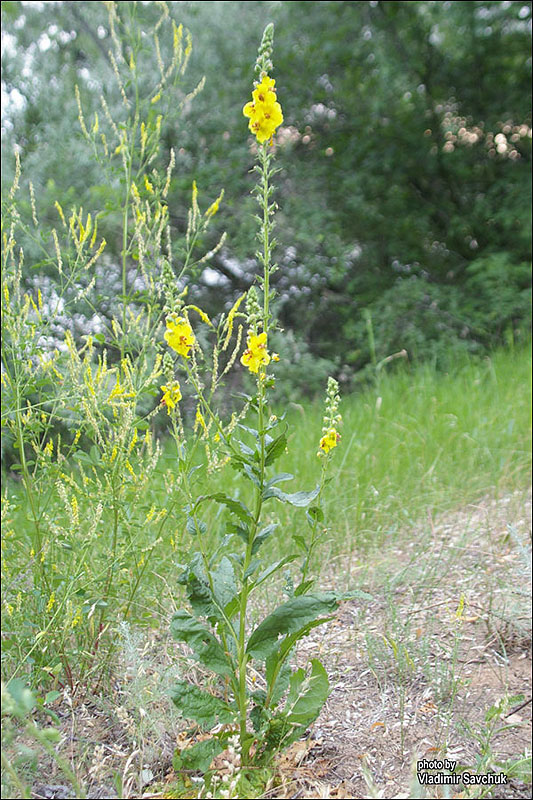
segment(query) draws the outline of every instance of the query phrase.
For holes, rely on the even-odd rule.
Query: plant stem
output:
[[[246,651],[246,628],[247,610],[250,588],[246,574],[251,562],[253,545],[259,526],[262,508],[266,466],[265,429],[265,407],[266,403],[265,382],[265,367],[260,367],[257,378],[258,398],[258,431],[260,446],[259,485],[256,489],[256,499],[254,521],[249,537],[242,569],[243,579],[240,602],[238,656],[239,682],[239,694],[238,698],[240,741],[243,763],[248,763],[247,725],[248,707],[246,688],[246,669],[248,658]],[[268,333],[269,317],[269,298],[270,252],[269,189],[269,157],[266,144],[260,148],[261,178],[260,204],[263,212],[262,231],[263,253],[263,331]]]

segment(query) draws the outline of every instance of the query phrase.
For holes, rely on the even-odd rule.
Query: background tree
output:
[[[529,324],[531,119],[529,110],[531,5],[523,2],[474,2],[203,2],[171,3],[174,13],[192,32],[194,49],[188,74],[191,90],[206,71],[212,77],[191,107],[186,104],[164,130],[162,163],[175,148],[177,164],[169,198],[170,220],[177,237],[186,226],[185,201],[194,178],[210,203],[225,186],[225,213],[218,215],[205,247],[212,247],[226,228],[226,245],[197,273],[194,290],[208,309],[220,308],[221,294],[229,305],[254,279],[258,265],[243,256],[251,234],[252,176],[241,165],[254,157],[241,112],[250,78],[249,55],[265,23],[273,18],[277,29],[277,79],[286,121],[275,143],[282,172],[278,229],[280,270],[275,277],[281,322],[291,331],[292,352],[284,354],[289,374],[291,361],[306,359],[306,387],[311,390],[333,361],[344,380],[372,361],[406,348],[411,358],[432,357],[443,367],[461,350],[478,351],[523,335]],[[31,174],[41,212],[53,218],[55,198],[96,210],[106,204],[102,180],[86,160],[81,143],[73,85],[78,84],[89,119],[103,90],[110,103],[120,104],[120,96],[111,94],[110,34],[104,3],[32,3],[2,3],[6,47],[3,59],[4,89],[11,97],[3,124],[3,154],[19,144],[26,176]],[[159,14],[157,3],[130,4],[133,14]],[[368,319],[372,322],[374,350],[369,346]],[[186,88],[176,90],[177,107]]]

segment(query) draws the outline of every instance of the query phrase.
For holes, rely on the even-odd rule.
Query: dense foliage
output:
[[[252,139],[243,135],[242,101],[250,79],[247,58],[266,21],[273,19],[279,32],[276,74],[285,120],[274,145],[281,172],[278,260],[283,267],[275,277],[281,323],[289,330],[285,355],[287,383],[294,361],[303,366],[301,390],[312,390],[334,364],[341,380],[350,380],[356,371],[405,348],[411,358],[430,357],[445,368],[460,350],[478,351],[522,337],[529,324],[531,115],[529,106],[531,9],[527,2],[171,2],[173,15],[191,30],[194,47],[188,75],[191,91],[205,72],[209,79],[193,104],[184,103],[180,115],[166,116],[160,162],[166,164],[172,147],[178,162],[169,195],[170,220],[177,239],[187,226],[186,211],[192,180],[213,200],[224,185],[226,213],[217,217],[205,243],[208,250],[227,229],[226,245],[196,274],[194,290],[208,310],[218,308],[221,294],[229,307],[259,271],[245,250],[253,228],[250,168],[254,160]],[[39,213],[55,221],[54,200],[100,210],[107,200],[105,184],[81,141],[74,87],[78,83],[87,114],[100,108],[99,94],[104,91],[112,108],[120,108],[121,98],[114,86],[105,3],[2,3],[6,47],[3,58],[4,86],[10,97],[3,125],[3,153],[9,156],[15,142],[20,146],[24,173],[33,177]],[[130,3],[130,15],[152,23],[159,13],[156,3]],[[108,296],[121,243],[109,241],[105,274]],[[87,332],[86,310],[80,309],[78,333]],[[26,281],[35,280],[28,243]],[[175,94],[177,110],[186,90],[180,87]],[[11,180],[12,166],[7,166],[4,180]],[[107,215],[117,213],[110,202]]]

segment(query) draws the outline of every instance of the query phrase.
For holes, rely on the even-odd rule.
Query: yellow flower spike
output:
[[[207,323],[211,327],[213,327],[213,324],[206,313],[201,309],[194,305],[190,304],[185,308],[193,310],[199,315],[203,322]]]
[[[335,428],[330,428],[324,436],[320,440],[320,447],[326,454],[337,445],[340,440],[340,435]]]
[[[222,201],[224,194],[224,188],[216,199],[207,210],[205,213],[205,217],[209,218],[213,216],[218,212],[220,203]]]
[[[249,119],[249,129],[256,137],[258,142],[263,143],[271,139],[276,130],[283,123],[283,113],[276,96],[275,81],[265,74],[252,93],[253,101],[247,103],[243,109],[243,115]]]
[[[230,310],[225,324],[226,324],[227,331],[225,339],[221,350],[226,350],[232,335],[234,323],[234,319],[237,312],[243,300],[246,296],[246,292],[239,297]]]
[[[199,407],[197,407],[195,419],[194,429],[195,433],[201,427],[206,434],[207,432],[207,428],[205,420],[203,415]]]
[[[154,194],[154,189],[152,184],[146,175],[144,177],[144,184],[146,189],[150,194]]]
[[[258,373],[260,367],[269,364],[271,360],[267,350],[267,333],[263,332],[257,335],[249,335],[247,339],[247,348],[241,357],[240,361],[245,366],[253,373]]]
[[[160,387],[163,392],[163,396],[161,403],[167,407],[167,411],[169,415],[182,398],[182,397],[179,381],[174,381],[168,386],[164,385]]]
[[[190,324],[185,317],[178,317],[176,318],[167,318],[166,325],[167,329],[164,335],[164,338],[168,345],[179,354],[188,359],[190,357],[189,352],[194,345],[196,340]]]
[[[63,210],[61,206],[57,200],[56,200],[54,204],[55,207],[58,212],[59,215],[64,226],[66,227],[66,222]]]
[[[93,232],[90,243],[90,247],[91,249],[94,247],[96,240],[98,225],[96,217],[95,219]]]

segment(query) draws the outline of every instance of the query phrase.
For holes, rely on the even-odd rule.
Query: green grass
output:
[[[530,349],[499,352],[491,358],[464,363],[453,375],[435,373],[431,368],[403,369],[381,377],[379,385],[344,398],[340,407],[343,414],[342,440],[334,453],[330,481],[324,493],[327,532],[312,565],[315,573],[333,557],[342,564],[343,558],[387,546],[416,522],[487,495],[493,496],[526,484],[530,474]],[[136,603],[129,616],[130,622],[167,626],[173,603],[181,601],[177,579],[191,543],[185,528],[185,517],[178,501],[161,531],[138,524],[127,551],[132,563],[118,563],[113,590],[117,609],[125,606],[121,578],[136,568],[140,552],[160,536],[150,556],[149,567],[143,571]],[[283,486],[288,492],[312,489],[319,480],[320,462],[317,453],[322,424],[322,403],[305,407],[293,405],[287,409],[291,432],[287,451],[276,464],[276,471],[291,472],[296,478]],[[24,620],[17,621],[17,610],[9,621],[10,632],[4,653],[4,677],[17,665],[20,670],[37,631],[54,624],[44,610],[49,597],[40,596],[24,581],[12,579],[2,600],[19,610]],[[278,558],[294,550],[290,539],[294,533],[309,534],[304,509],[295,509],[272,500],[266,508],[266,522],[279,521],[280,528],[263,549],[265,557]],[[20,482],[7,480],[7,494],[19,500],[11,530],[20,545],[10,540],[6,553],[10,576],[24,576],[28,566],[29,519]],[[137,512],[141,521],[151,505],[171,507],[165,483],[175,470],[175,446],[168,440],[153,482]],[[228,467],[209,477],[200,477],[200,492],[222,490],[235,497],[247,498],[248,487],[237,472]],[[214,547],[225,531],[226,510],[214,503],[204,505]],[[107,568],[109,556],[108,525],[102,523],[102,534],[92,543],[91,563]],[[57,576],[69,575],[69,552],[56,548]],[[51,651],[41,657],[54,663]]]
[[[326,493],[326,516],[331,526],[332,547],[340,553],[369,544],[382,544],[400,528],[430,513],[434,515],[486,495],[494,495],[524,484],[530,475],[531,447],[530,349],[517,352],[500,351],[491,358],[466,363],[453,375],[436,373],[428,367],[384,377],[375,389],[346,398],[342,405],[343,419],[342,438],[333,465],[331,482]],[[313,408],[299,415],[292,413],[293,422],[301,421],[289,443],[290,453],[280,466],[301,477],[300,482],[310,487],[319,471],[314,453],[320,432],[320,408]]]

